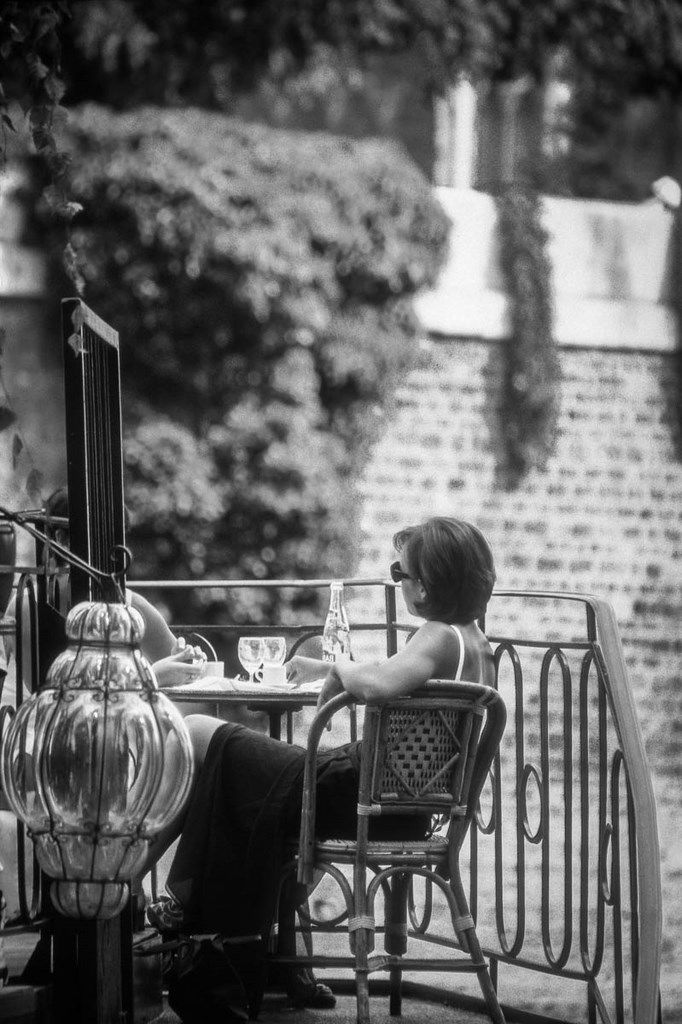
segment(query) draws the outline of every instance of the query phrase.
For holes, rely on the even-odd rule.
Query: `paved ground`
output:
[[[389,1017],[387,998],[377,997],[371,1000],[371,1024],[394,1024],[399,1021],[403,1024],[479,1024],[490,1019],[485,1016],[431,1002],[414,999],[404,1001],[401,1018]],[[339,996],[335,1010],[315,1011],[310,1009],[296,1010],[285,1004],[283,997],[272,996],[266,998],[258,1018],[259,1024],[292,1024],[298,1020],[302,1024],[356,1024],[356,1008],[354,996]],[[180,1019],[169,1009],[154,1020],[152,1024],[179,1024]]]
[[[258,1020],[260,1024],[343,1024],[356,1024],[356,1004],[352,989],[352,980],[350,976],[339,986],[335,986],[338,1004],[334,1010],[315,1011],[310,1009],[298,1010],[291,1007],[285,996],[275,993],[266,993]],[[405,1024],[478,1024],[489,1019],[484,1015],[453,1007],[442,1001],[419,998],[410,994],[404,999],[402,1018],[391,1018],[388,1011],[388,997],[380,993],[371,997],[371,1024],[395,1024],[396,1019]],[[11,975],[18,975],[35,943],[35,936],[15,936],[11,941],[6,943],[6,959]],[[135,1024],[179,1024],[180,1018],[167,1007],[164,1012],[142,1012]],[[452,986],[452,978],[445,985]]]

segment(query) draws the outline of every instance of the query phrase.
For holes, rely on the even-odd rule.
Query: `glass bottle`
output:
[[[347,661],[351,659],[350,640],[350,630],[343,599],[343,583],[339,581],[333,581],[330,585],[330,603],[324,626],[322,642],[322,657],[325,662]]]

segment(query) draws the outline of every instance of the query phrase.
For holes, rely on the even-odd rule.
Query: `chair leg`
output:
[[[311,918],[310,903],[307,896],[299,906],[298,910],[299,914],[299,920],[302,939],[306,954],[309,956],[313,956],[313,946],[312,929],[311,925],[307,924],[306,920]],[[301,920],[300,913],[302,907],[305,913],[305,918]]]
[[[385,915],[385,949],[388,954],[403,956],[407,950],[407,902],[410,878],[407,874],[393,876],[391,880],[390,897],[387,903]],[[402,975],[402,966],[391,967],[389,974],[390,986],[389,1011],[392,1016],[397,1016],[401,1015],[402,995],[401,991]]]
[[[470,955],[475,963],[483,960],[483,965],[478,969],[477,974],[478,981],[487,1006],[489,1015],[494,1024],[505,1024],[505,1019],[499,1003],[497,993],[491,979],[488,965],[485,963],[480,945],[475,929],[471,928],[467,933]]]
[[[400,1016],[402,1011],[402,970],[400,966],[390,967],[389,974],[389,982],[390,986],[389,993],[389,1012],[391,1016]]]
[[[349,931],[349,938],[355,961],[354,969],[356,982],[357,1024],[370,1024],[369,985],[369,953],[374,947],[374,926],[368,927],[368,900],[366,884],[366,861],[365,856],[368,824],[366,817],[361,819],[358,828],[358,849],[353,870],[353,913],[349,917],[349,929],[352,921],[352,931]]]
[[[488,965],[485,960],[473,922],[458,930],[458,936],[461,940],[464,951],[468,953],[472,961],[477,967],[477,977],[490,1017],[494,1024],[506,1024],[504,1016],[499,1003],[497,993],[491,979]],[[460,918],[471,919],[470,910],[458,871],[453,873],[449,883],[454,896]]]
[[[368,955],[369,954],[368,931],[363,928],[358,928],[354,934],[355,977],[356,985],[357,1017],[357,1024],[370,1024]]]

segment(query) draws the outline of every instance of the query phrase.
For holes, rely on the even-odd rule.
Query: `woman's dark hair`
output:
[[[483,616],[496,578],[492,553],[486,540],[476,527],[464,521],[448,517],[432,517],[420,525],[408,527],[396,533],[392,541],[398,552],[404,552],[406,565],[410,575],[421,582],[426,592],[426,600],[414,606],[426,617],[450,623],[466,623]]]

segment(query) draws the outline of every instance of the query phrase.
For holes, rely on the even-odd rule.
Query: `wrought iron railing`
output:
[[[660,855],[653,788],[614,613],[608,602],[578,594],[496,592],[487,616],[487,632],[495,652],[499,687],[507,703],[509,718],[492,781],[488,813],[481,812],[471,836],[471,908],[481,914],[491,894],[496,916],[486,946],[496,973],[500,965],[527,969],[582,983],[586,987],[588,1021],[652,1023],[660,1019],[659,990],[661,919]],[[525,625],[525,635],[514,634],[506,627],[512,619]],[[510,614],[514,606],[525,606],[522,614]]]
[[[661,930],[660,860],[653,789],[614,614],[607,602],[586,596],[503,591],[493,595],[486,626],[498,667],[498,684],[509,709],[508,725],[471,837],[469,856],[470,903],[494,978],[512,1019],[526,1014],[537,1019],[579,1020],[655,1024],[660,1021],[659,988]],[[354,634],[383,634],[382,646],[390,656],[415,625],[397,621],[395,585],[382,579],[347,580],[351,618],[355,590],[381,593],[383,616],[351,624]],[[176,624],[177,631],[200,632],[218,646],[233,645],[235,636],[247,633],[284,633],[292,651],[305,639],[321,634],[322,623],[307,622],[295,625]],[[144,591],[204,587],[223,590],[251,587],[325,588],[329,580],[148,582],[130,585]],[[429,885],[412,896],[411,935],[428,943],[457,944],[440,933]],[[16,929],[40,925],[39,899],[31,875],[22,869]],[[28,657],[25,643],[31,644],[33,591],[27,576],[18,582],[24,593],[24,653],[17,651],[18,659],[35,667],[38,651]],[[581,987],[580,1001],[561,995],[563,982]],[[544,987],[517,982],[520,977],[553,980]],[[18,672],[16,701],[27,683]]]

